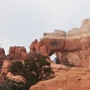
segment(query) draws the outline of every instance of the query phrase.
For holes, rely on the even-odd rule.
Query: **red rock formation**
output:
[[[9,52],[10,57],[11,55],[12,60],[22,60],[26,59],[28,55],[26,49],[24,47],[14,46],[15,47],[10,47]]]
[[[13,63],[9,60],[4,60],[2,65],[1,72],[2,75],[7,75],[7,74],[9,70],[9,68],[12,64]]]
[[[72,68],[68,68],[65,66],[58,66],[60,65],[56,66],[58,65],[52,67],[59,69],[58,70],[56,74],[56,77],[52,79],[44,81],[41,81],[35,85],[34,85],[28,90],[90,90],[90,84],[89,86],[90,80],[90,72],[85,70],[86,69],[80,68],[75,68],[77,67]]]
[[[30,46],[30,54],[37,53],[41,53],[41,54],[49,57],[51,55],[55,53],[58,57],[61,63],[62,63],[63,60],[68,59],[68,61],[71,63],[69,64],[75,63],[73,64],[79,67],[75,67],[71,68],[69,66],[65,66],[60,64],[57,65],[51,62],[50,61],[48,57],[47,60],[48,61],[49,61],[53,70],[55,73],[55,78],[49,80],[43,81],[40,82],[30,88],[30,90],[90,90],[90,55],[90,19],[87,19],[83,21],[80,28],[74,28],[68,32],[67,33],[63,31],[59,30],[56,30],[52,33],[44,33],[44,37],[39,41],[38,40],[34,40]],[[16,46],[14,47],[10,47],[10,48],[8,56],[6,58],[11,58],[11,60],[22,60],[26,59],[28,55],[25,48],[24,47],[20,47]],[[7,74],[9,66],[11,65],[11,61],[6,60],[6,61],[2,62],[5,63],[2,67],[2,74]],[[0,48],[0,60],[4,59],[5,57],[5,54],[4,49]],[[8,78],[9,76],[12,80],[14,78],[18,80],[21,77],[15,77],[11,78],[12,74],[8,73]],[[85,68],[80,68],[80,67],[84,67]]]
[[[35,50],[34,51],[38,52],[36,53],[41,53],[42,55],[49,56],[53,54],[53,53],[57,53],[57,54],[59,58],[59,60],[63,60],[67,58],[70,63],[74,63],[76,66],[80,66],[86,68],[90,68],[90,19],[85,19],[82,23],[80,28],[79,29],[75,28],[74,28],[68,32],[67,33],[63,31],[59,30],[56,30],[52,33],[45,33],[43,38],[33,46]],[[33,51],[33,50],[34,49],[30,50]]]
[[[36,52],[36,48],[35,47],[38,42],[38,41],[39,40],[35,39],[30,46],[30,51],[31,53],[35,53]]]
[[[6,57],[5,52],[3,48],[0,48],[0,61],[2,62]]]
[[[0,48],[0,55],[5,55],[5,52],[3,48]]]
[[[40,53],[44,55],[49,56],[52,55],[55,51],[62,50],[64,49],[64,45],[65,45],[65,32],[62,31],[59,31],[60,33],[58,33],[58,31],[55,31],[55,33],[49,33],[49,34],[47,34],[45,33],[44,35],[45,35],[44,38],[41,39],[39,42],[37,42],[38,43],[33,45],[33,42],[30,47],[34,47],[36,52],[36,53]],[[32,51],[33,49],[30,48],[30,51]],[[61,38],[59,37],[61,35]],[[52,35],[53,34],[53,35]],[[33,46],[32,45],[33,45]],[[59,49],[58,49],[59,48]],[[43,49],[43,50],[42,50]]]
[[[5,58],[5,52],[3,48],[0,48],[0,60],[4,58]]]

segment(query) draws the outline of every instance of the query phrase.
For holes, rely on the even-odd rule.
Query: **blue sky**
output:
[[[2,43],[1,48],[2,46],[5,50],[7,55],[10,46],[15,46],[13,45],[21,46],[25,46],[28,52],[29,50],[29,46],[34,39],[40,39],[43,35],[44,32],[53,32],[55,29],[67,31],[70,30],[75,27],[79,28],[81,24],[81,21],[87,18],[90,18],[90,0],[0,0],[0,43]]]

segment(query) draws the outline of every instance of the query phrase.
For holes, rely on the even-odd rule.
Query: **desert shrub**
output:
[[[20,90],[23,86],[24,84],[20,82],[18,82],[11,80],[6,80],[4,83],[0,84],[0,90]]]
[[[11,65],[9,71],[13,73],[15,75],[21,75],[26,79],[26,83],[21,90],[28,90],[30,87],[31,86],[42,80],[48,79],[53,77],[51,76],[50,78],[50,75],[54,74],[51,68],[50,67],[50,63],[45,59],[48,58],[39,54],[36,54],[32,56],[25,60],[24,59],[24,64],[20,61],[14,62],[12,63],[12,67]]]

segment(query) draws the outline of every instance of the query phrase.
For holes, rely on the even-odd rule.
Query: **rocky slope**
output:
[[[89,86],[90,82],[90,70],[86,70],[82,68],[79,68],[75,67],[71,68],[64,66],[60,65],[56,66],[58,65],[51,65],[55,67],[51,67],[55,69],[54,70],[56,69],[58,71],[55,71],[55,76],[56,74],[55,78],[49,80],[43,81],[41,81],[35,85],[34,85],[28,90],[90,90],[90,84]]]

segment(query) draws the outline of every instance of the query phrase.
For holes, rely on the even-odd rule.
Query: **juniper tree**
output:
[[[12,63],[12,67],[11,65],[9,71],[13,73],[15,75],[19,75],[23,76],[26,80],[26,84],[23,86],[22,90],[28,90],[30,87],[31,86],[42,80],[48,79],[53,77],[51,75],[55,74],[54,73],[51,68],[50,65],[50,63],[45,59],[48,58],[39,54],[35,54],[35,55],[30,56],[28,59],[24,60],[24,64],[20,61],[14,62]]]

